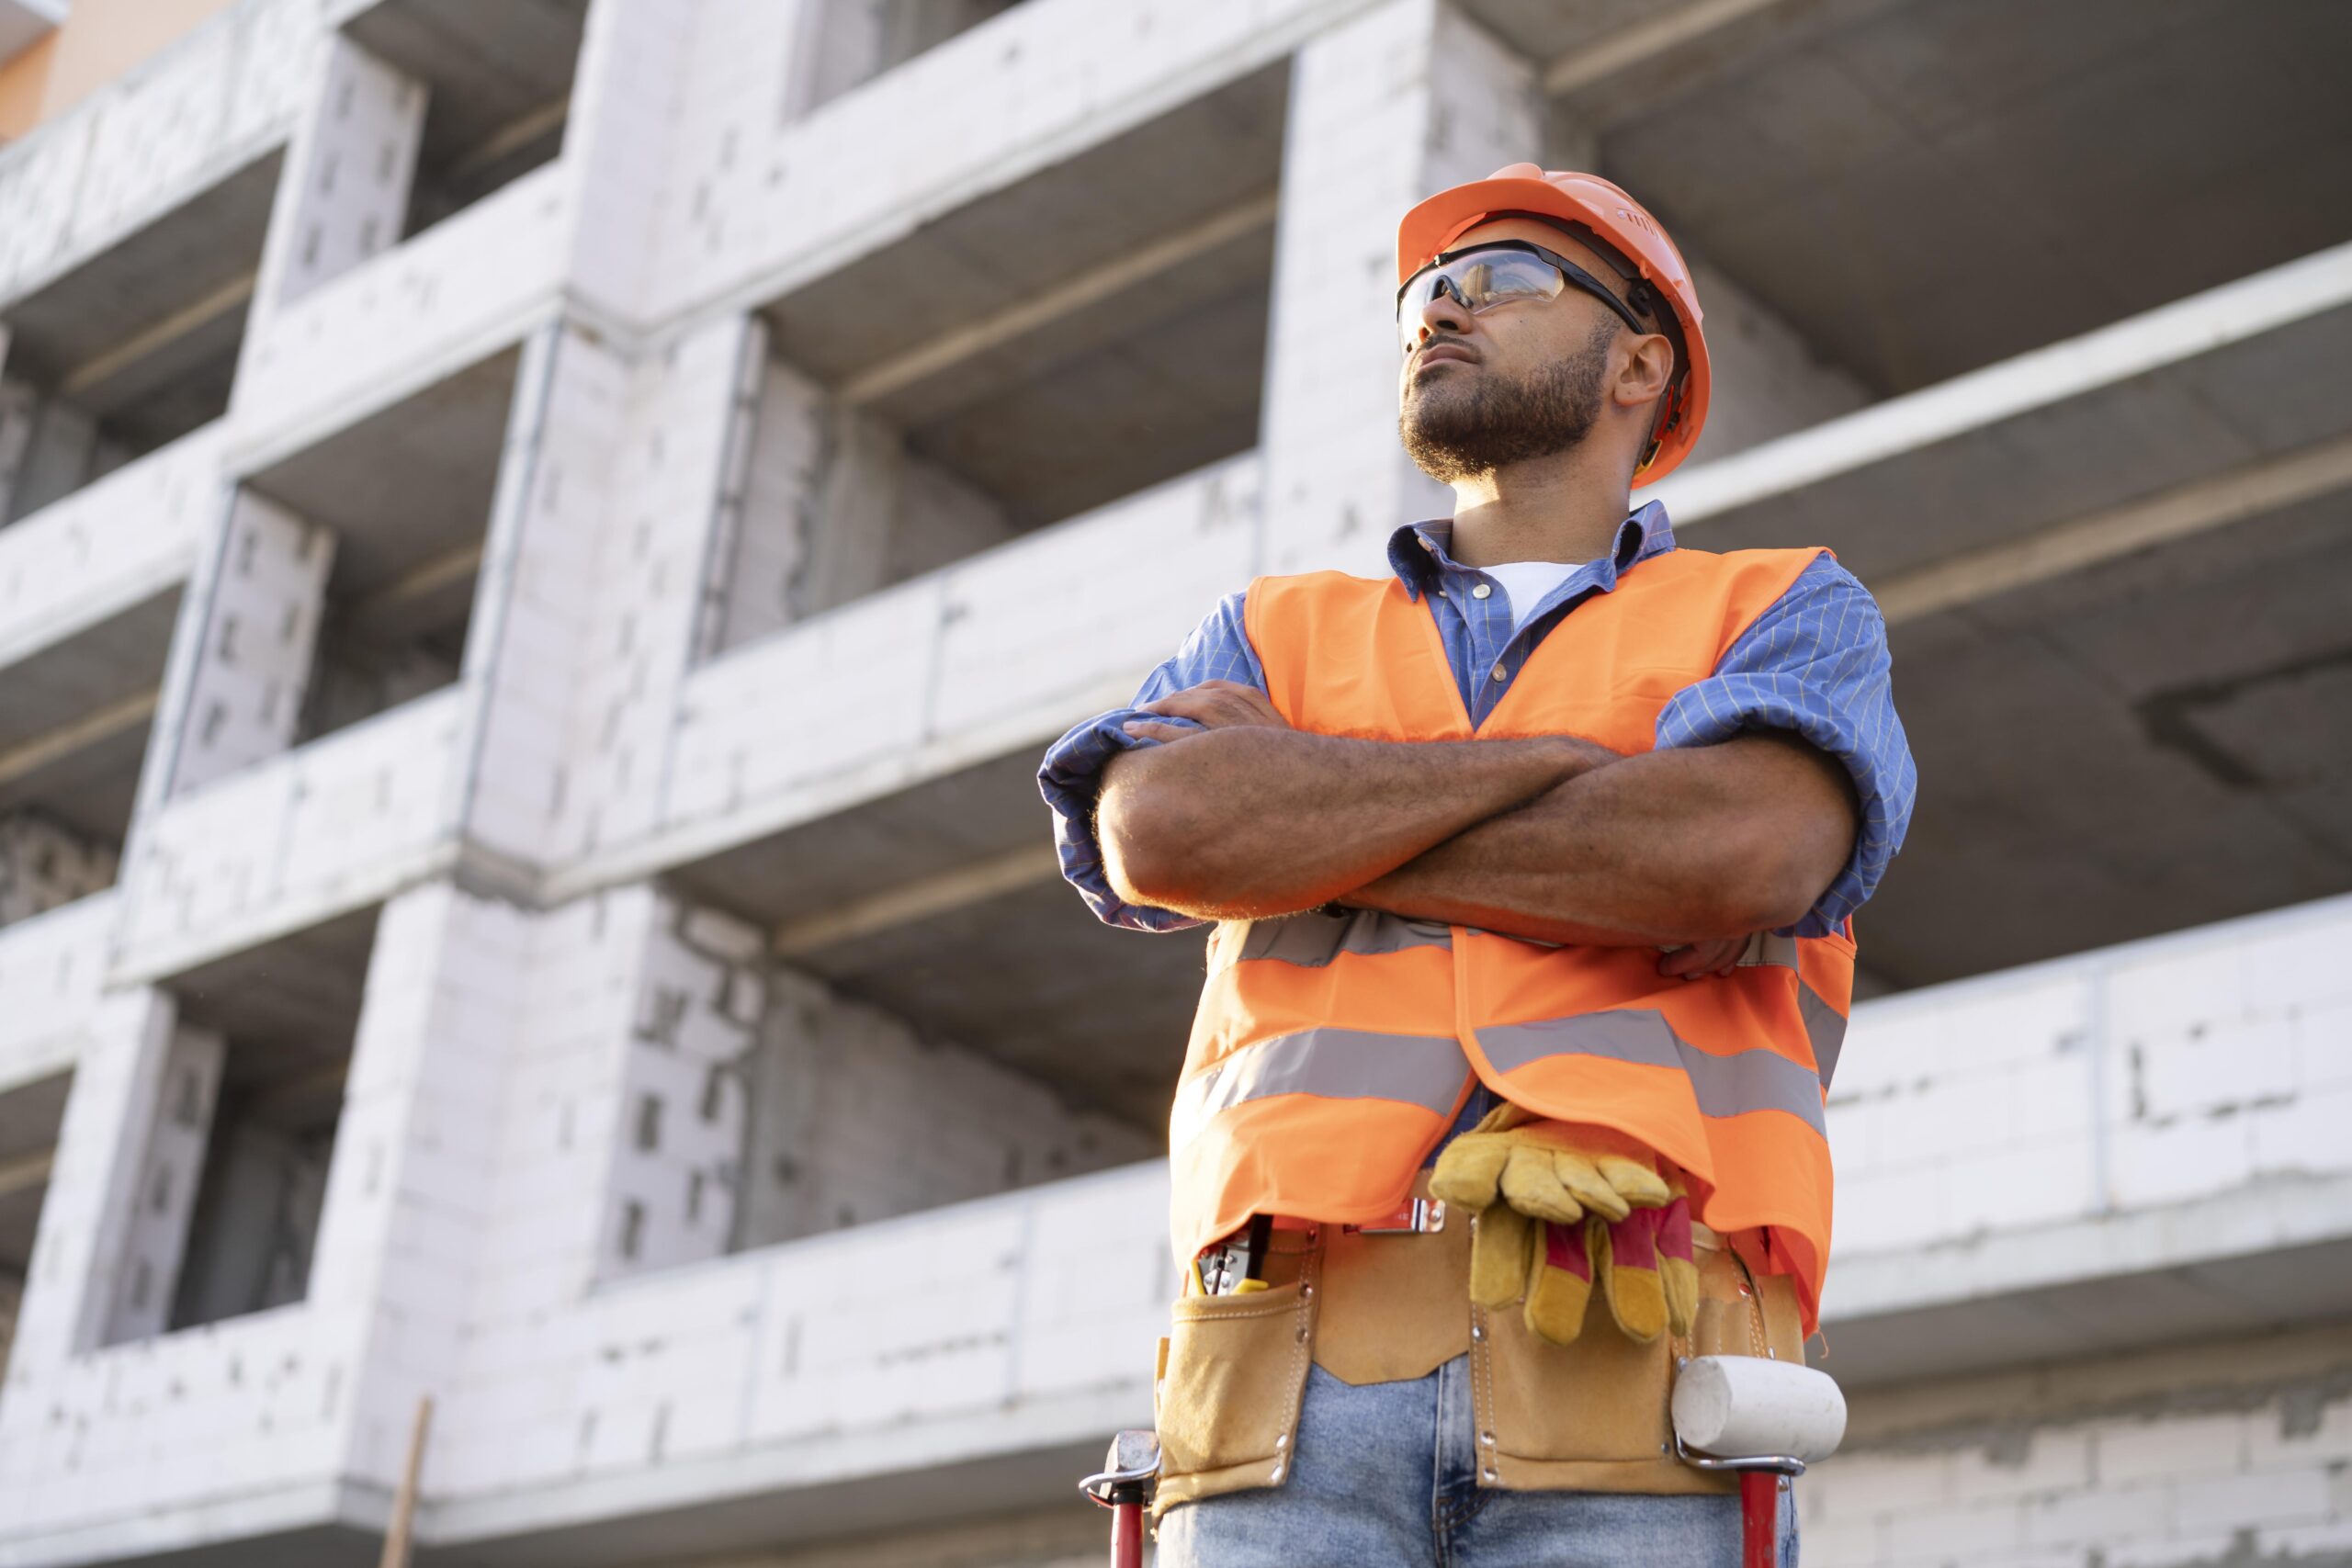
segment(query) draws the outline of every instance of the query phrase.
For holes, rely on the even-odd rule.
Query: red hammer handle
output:
[[[1143,1508],[1141,1504],[1115,1504],[1112,1508],[1111,1568],[1143,1568]]]
[[[1747,1470],[1740,1473],[1743,1549],[1742,1568],[1775,1568],[1779,1474],[1766,1470]]]

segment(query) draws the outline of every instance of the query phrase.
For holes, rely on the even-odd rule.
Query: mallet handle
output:
[[[1775,1472],[1750,1469],[1740,1473],[1740,1487],[1743,1542],[1742,1568],[1774,1568],[1777,1540],[1778,1489],[1781,1478]]]

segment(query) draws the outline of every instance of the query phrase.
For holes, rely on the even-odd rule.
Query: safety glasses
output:
[[[1484,243],[1444,254],[1408,279],[1397,290],[1396,319],[1401,349],[1408,357],[1417,347],[1423,309],[1442,290],[1473,314],[1518,301],[1549,301],[1572,286],[1601,300],[1637,334],[1657,331],[1591,274],[1559,254],[1528,242],[1510,240]]]

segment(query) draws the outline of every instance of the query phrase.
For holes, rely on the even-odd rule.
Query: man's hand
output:
[[[1265,694],[1248,684],[1221,680],[1211,680],[1141,705],[1140,711],[1193,720],[1204,729],[1247,727],[1291,728]],[[1127,733],[1153,740],[1170,741],[1201,732],[1184,726],[1130,721],[1123,727]]]
[[[1661,976],[1693,980],[1709,976],[1727,977],[1734,972],[1751,938],[1744,936],[1700,942],[1665,951],[1657,969]]]

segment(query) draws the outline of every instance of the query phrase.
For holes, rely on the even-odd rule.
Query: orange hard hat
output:
[[[1702,315],[1687,265],[1662,227],[1634,200],[1612,182],[1589,174],[1544,170],[1531,162],[1503,167],[1486,179],[1451,187],[1414,206],[1400,221],[1397,239],[1397,277],[1400,286],[1478,223],[1521,215],[1584,230],[1602,255],[1647,284],[1650,296],[1669,301],[1679,333],[1678,372],[1652,431],[1652,446],[1633,476],[1634,485],[1651,484],[1674,469],[1695,444],[1705,421],[1711,387],[1710,365],[1702,328]]]

